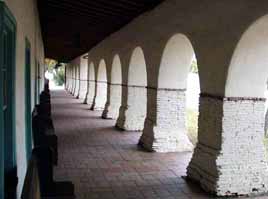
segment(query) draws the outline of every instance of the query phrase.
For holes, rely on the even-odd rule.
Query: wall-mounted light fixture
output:
[[[82,57],[84,59],[88,59],[88,54],[87,54]]]

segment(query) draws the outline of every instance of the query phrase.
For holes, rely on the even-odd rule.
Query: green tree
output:
[[[198,73],[198,68],[197,61],[195,60],[193,60],[191,65],[191,69],[190,72],[193,73]]]
[[[62,86],[64,84],[65,80],[65,67],[63,66],[60,67],[54,70],[54,79],[55,83],[59,86]]]

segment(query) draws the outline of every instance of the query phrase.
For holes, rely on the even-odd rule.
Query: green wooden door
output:
[[[31,155],[32,147],[32,141],[31,114],[32,113],[31,108],[32,110],[31,103],[31,48],[30,43],[28,39],[26,39],[25,56],[25,130],[26,136],[25,134],[26,142],[26,156],[27,160],[29,160]]]
[[[0,198],[15,198],[16,196],[17,175],[16,162],[16,153],[15,124],[15,62],[16,24],[14,19],[9,11],[6,7],[4,3],[0,2],[0,68],[0,134],[0,177]]]

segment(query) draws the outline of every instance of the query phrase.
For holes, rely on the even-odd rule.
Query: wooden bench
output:
[[[37,157],[37,163],[38,171],[40,182],[40,188],[42,199],[45,198],[68,198],[73,199],[75,198],[74,193],[74,185],[70,182],[64,181],[66,182],[55,182],[53,178],[53,171],[52,156],[52,152],[50,148],[46,147],[39,147],[33,150],[33,154]]]
[[[33,150],[31,158],[29,162],[25,179],[21,196],[21,199],[75,199],[74,192],[74,185],[70,182],[55,182],[53,179],[53,169],[50,149],[45,147],[38,147]]]
[[[34,111],[32,117],[32,127],[33,137],[34,147],[46,147],[50,148],[53,152],[53,164],[56,165],[57,165],[58,157],[58,142],[57,137],[54,133],[54,127],[52,130],[49,126],[48,128],[48,121],[38,114],[37,111]],[[49,121],[49,122],[53,122],[51,121],[53,120]]]
[[[28,164],[28,166],[25,179],[21,196],[21,199],[41,199],[40,185],[39,180],[38,168],[37,164],[37,160],[36,156],[33,155]]]

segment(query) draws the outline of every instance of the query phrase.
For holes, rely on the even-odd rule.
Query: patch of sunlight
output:
[[[198,129],[198,113],[199,115],[198,111],[191,109],[187,109],[186,112],[186,126],[188,134],[190,141],[194,144],[192,145],[196,145],[197,141]]]

